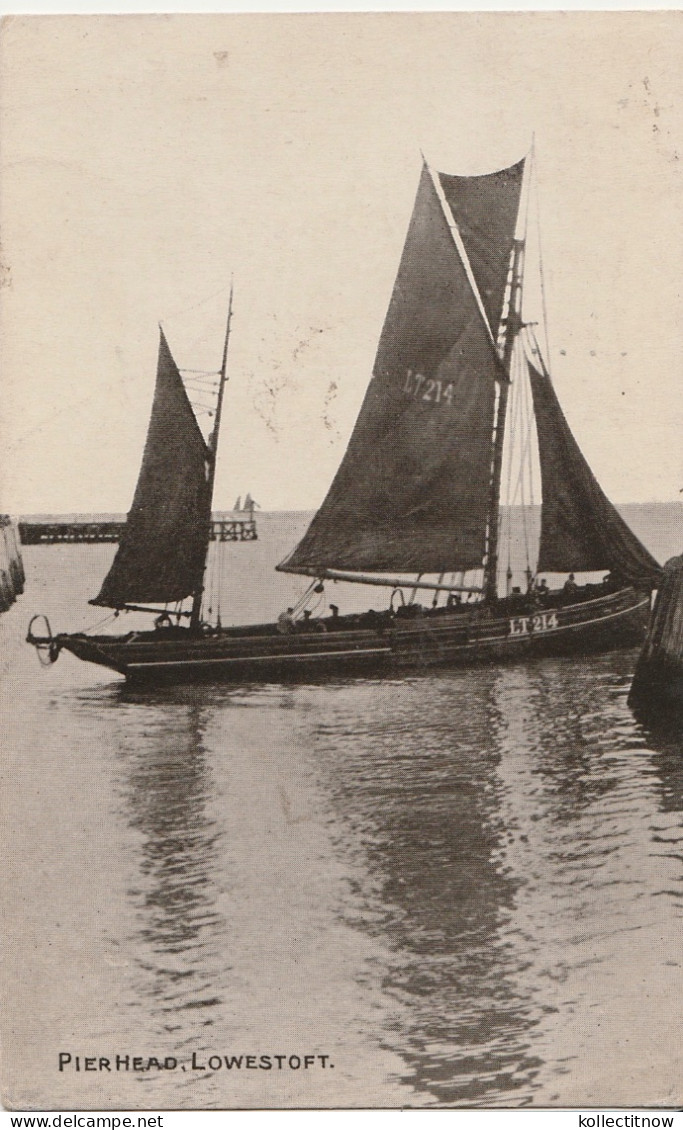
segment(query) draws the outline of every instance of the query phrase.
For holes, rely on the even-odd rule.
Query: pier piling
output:
[[[664,575],[659,587],[653,608],[647,637],[638,661],[629,697],[630,705],[646,706],[651,710],[663,710],[683,715],[683,555],[670,559],[664,567]]]

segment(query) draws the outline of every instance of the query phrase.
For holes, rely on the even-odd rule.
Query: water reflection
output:
[[[681,772],[672,741],[653,753],[625,705],[633,659],[628,653],[582,661],[561,660],[488,671],[449,673],[355,690],[352,711],[343,692],[329,697],[328,708],[316,731],[316,748],[339,819],[340,852],[363,851],[367,871],[360,914],[353,922],[392,948],[382,984],[399,1005],[385,1031],[385,1046],[400,1053],[408,1069],[402,1080],[413,1088],[418,1105],[494,1106],[560,1101],[564,1079],[572,1078],[581,1092],[581,1070],[590,1070],[574,1027],[578,1016],[591,1033],[597,1007],[617,1013],[629,994],[629,977],[614,985],[614,961],[646,977],[652,924],[663,912],[656,899],[681,897],[661,844],[675,842],[655,815],[662,807],[680,810]]]
[[[226,967],[219,941],[225,925],[216,909],[217,886],[216,871],[221,829],[207,811],[214,787],[204,742],[205,707],[181,696],[139,699],[125,690],[117,697],[131,705],[139,702],[134,742],[120,752],[120,793],[129,827],[137,833],[137,880],[128,892],[134,911],[134,932],[128,943],[139,971],[131,987],[133,994],[132,1007],[141,1008],[165,1033],[184,1032],[188,1028],[188,1010],[192,1010],[191,1028],[211,1026],[224,999],[219,989]]]
[[[356,697],[356,711],[348,715],[341,704],[319,728],[320,756],[330,763],[330,782],[345,828],[365,850],[368,872],[364,917],[366,928],[387,938],[394,954],[384,977],[384,987],[399,1003],[393,1030],[386,1032],[386,1045],[400,1052],[408,1068],[403,1081],[413,1086],[421,1104],[492,1105],[521,1088],[529,1089],[539,1062],[530,1051],[528,1032],[538,1020],[538,1009],[519,990],[516,978],[519,959],[504,937],[519,880],[502,865],[501,785],[498,768],[500,754],[490,740],[501,724],[495,698],[496,672],[454,673],[375,689],[373,694]]]
[[[677,959],[671,947],[652,950],[681,909],[680,820],[682,773],[676,736],[645,729],[626,706],[632,656],[595,657],[589,666],[569,659],[392,681],[356,681],[304,687],[170,689],[159,694],[115,691],[119,809],[127,825],[128,911],[118,933],[133,962],[125,1009],[151,1031],[167,1035],[169,1051],[253,1047],[275,1030],[283,1047],[307,1032],[310,1047],[331,1042],[347,1074],[341,1105],[363,1085],[352,1064],[375,1063],[377,1095],[394,1095],[399,1105],[473,1107],[585,1104],[593,1095],[592,1065],[609,1060],[613,1079],[634,1069],[621,1038],[630,1016],[665,1011]],[[237,1083],[214,1074],[201,1101],[220,1106]],[[648,1105],[649,1094],[635,1091],[630,1100]],[[300,996],[303,971],[310,997]],[[242,1080],[246,1105],[256,1105]]]
[[[661,808],[663,812],[680,813],[683,809],[683,718],[659,717],[650,713],[645,716],[635,710],[635,718],[639,721],[641,737],[648,749],[652,751],[652,764],[661,784]]]
[[[618,752],[633,747],[634,728],[625,708],[624,694],[620,692],[622,677],[612,657],[595,657],[590,667],[576,660],[559,660],[501,670],[496,689],[500,723],[493,736],[497,747],[507,763],[523,763],[529,773],[528,788],[552,809],[553,818],[559,823],[575,821],[578,815],[600,802],[619,784],[621,773]]]

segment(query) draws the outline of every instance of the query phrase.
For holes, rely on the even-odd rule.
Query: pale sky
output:
[[[180,366],[218,368],[231,275],[235,286],[235,312],[215,503],[219,510],[249,490],[265,509],[311,509],[321,502],[343,453],[367,385],[425,154],[436,169],[451,173],[485,173],[519,160],[535,134],[553,377],[570,425],[604,490],[617,502],[678,499],[683,486],[681,365],[683,245],[680,155],[683,150],[682,13],[421,14],[20,17],[6,20],[2,33],[0,232],[2,240],[2,510],[16,513],[128,510],[136,480],[154,384],[159,320]]]

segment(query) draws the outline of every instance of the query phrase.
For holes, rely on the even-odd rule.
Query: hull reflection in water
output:
[[[327,799],[318,789],[315,769],[290,688],[248,689],[241,694],[217,686],[197,696],[196,691],[171,688],[154,696],[111,687],[111,707],[128,711],[142,723],[133,750],[122,745],[117,756],[119,809],[133,834],[125,933],[110,937],[110,945],[132,955],[119,1022],[165,1056],[178,1057],[179,1068],[165,1077],[151,1076],[142,1081],[158,1094],[171,1092],[180,1107],[405,1105],[413,1091],[401,1084],[402,1057],[385,1049],[374,1030],[378,1015],[394,1012],[394,1001],[384,993],[375,970],[388,959],[384,947],[345,923],[354,914],[353,871],[340,864],[326,835]],[[266,1057],[269,1071],[226,1069],[226,1057]],[[315,1057],[313,1068],[276,1068],[277,1057]]]
[[[345,831],[346,850],[358,842],[367,858],[366,907],[355,923],[390,942],[393,957],[385,972],[384,987],[402,1005],[396,1028],[386,1034],[387,1046],[400,1051],[407,1064],[403,1081],[414,1089],[416,1105],[494,1106],[670,1103],[680,1068],[679,1053],[661,1054],[661,1032],[676,1024],[680,959],[672,923],[680,920],[682,885],[675,852],[680,852],[680,774],[676,806],[671,806],[672,787],[625,706],[632,656],[599,660],[588,670],[572,661],[415,681],[405,692],[372,690],[352,725],[341,709],[319,728],[319,750]],[[627,1030],[638,1031],[638,1040],[624,1040]]]
[[[134,910],[135,933],[128,941],[139,972],[133,981],[131,1004],[135,1008],[143,998],[149,1006],[149,1017],[169,1033],[177,1033],[183,1046],[184,1014],[191,1009],[205,1027],[213,1025],[216,1009],[224,1003],[220,989],[226,962],[220,943],[226,927],[216,908],[219,890],[217,880],[218,842],[222,834],[220,824],[206,812],[215,786],[203,743],[201,707],[191,704],[166,704],[162,710],[150,702],[151,721],[138,736],[134,749],[121,751],[121,794],[131,828],[141,837],[139,845],[139,885],[128,890]]]
[[[334,762],[330,784],[347,833],[346,850],[358,840],[368,861],[367,908],[356,922],[389,940],[392,953],[383,984],[400,1005],[397,1029],[386,1031],[385,1040],[405,1058],[404,1082],[413,1089],[415,1105],[491,1105],[518,1102],[519,1091],[528,1100],[541,1061],[531,1046],[530,1034],[543,1012],[519,983],[520,958],[504,937],[521,880],[501,864],[505,833],[500,817],[504,789],[499,772],[500,755],[490,738],[502,725],[496,698],[497,673],[487,671],[413,681],[403,693],[397,684],[386,692],[367,688],[355,724],[339,710],[319,730],[321,763]],[[341,744],[346,755],[333,758]]]

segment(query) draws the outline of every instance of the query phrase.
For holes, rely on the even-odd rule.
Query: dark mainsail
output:
[[[116,608],[131,604],[180,601],[194,592],[201,581],[209,535],[211,454],[201,433],[178,370],[162,331],[160,338],[156,387],[142,464],[132,505],[116,557],[93,604]]]
[[[459,229],[492,331],[497,332],[502,312],[508,271],[519,207],[525,159],[512,166],[489,174],[476,176],[438,175],[443,192]]]
[[[489,326],[482,315],[429,170],[424,167],[398,273],[375,360],[372,378],[346,453],[325,500],[300,544],[278,568],[290,572],[313,572],[327,569],[432,573],[479,568],[484,555],[491,472],[491,450],[496,381],[502,374]],[[508,257],[516,222],[512,217],[505,241]]]
[[[611,570],[624,581],[637,582],[655,581],[661,574],[660,566],[630,530],[600,487],[570,431],[547,372],[528,362],[538,440],[542,487],[541,533],[538,566],[538,572],[555,572]]]

